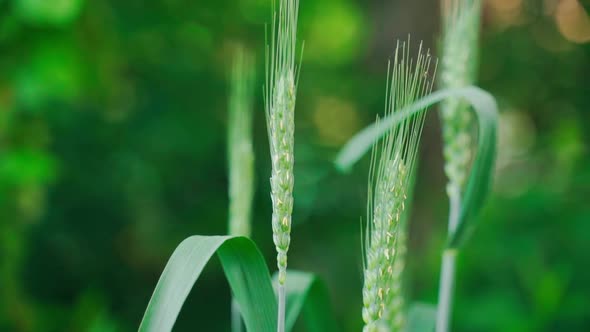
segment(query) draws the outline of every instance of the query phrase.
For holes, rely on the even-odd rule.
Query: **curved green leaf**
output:
[[[457,229],[449,235],[448,248],[457,248],[464,239],[473,223],[466,222],[474,217],[479,211],[489,191],[495,158],[496,144],[496,134],[498,113],[496,101],[491,94],[475,86],[441,90],[433,93],[398,111],[367,127],[354,136],[343,148],[338,155],[335,162],[338,169],[345,171],[351,168],[371,147],[375,141],[387,132],[389,128],[398,124],[404,119],[416,113],[427,111],[428,107],[447,98],[458,97],[466,99],[472,106],[477,115],[479,132],[476,156],[470,174],[459,216]]]
[[[409,309],[408,314],[408,324],[405,330],[407,332],[430,332],[434,331],[436,323],[436,317],[437,311],[435,306],[430,304],[422,303],[413,303]]]
[[[220,236],[193,236],[184,240],[175,250],[166,266],[154,291],[143,318],[139,331],[146,331],[162,332],[171,331],[179,313],[191,289],[209,260],[215,252],[220,259],[227,279],[232,290],[234,298],[240,308],[244,322],[248,331],[265,332],[274,332],[276,328],[277,305],[273,290],[269,272],[263,257],[254,243],[246,237]]]
[[[287,276],[286,313],[285,331],[290,332],[298,318],[303,313],[308,332],[334,332],[338,330],[335,322],[329,299],[327,288],[322,280],[313,274],[307,272],[292,270],[288,270]],[[277,285],[277,277],[276,273],[273,277],[273,284]]]
[[[450,248],[457,248],[467,237],[474,224],[465,221],[474,219],[479,211],[483,206],[491,187],[492,177],[495,163],[496,151],[496,142],[498,115],[497,106],[494,98],[488,93],[480,89],[478,93],[466,93],[470,97],[465,96],[473,106],[476,111],[478,120],[478,139],[476,157],[473,163],[464,196],[464,200],[462,204],[457,228],[454,233],[450,235],[448,246]]]

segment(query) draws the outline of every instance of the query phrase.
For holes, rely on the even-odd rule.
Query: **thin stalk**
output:
[[[441,267],[441,272],[439,288],[439,294],[436,325],[436,332],[445,332],[449,331],[450,322],[452,313],[452,305],[454,286],[454,282],[456,259],[457,251],[454,249],[447,249],[443,251]],[[457,226],[461,203],[459,188],[455,186],[450,186],[448,191],[450,200],[449,221],[449,234],[451,234],[455,231]]]
[[[456,249],[448,249],[443,252],[439,294],[439,301],[437,313],[436,328],[436,332],[445,332],[449,331],[450,319],[452,312],[452,305],[454,282],[456,255]]]
[[[284,332],[285,330],[285,322],[286,300],[286,285],[281,283],[278,287],[278,315],[277,328],[277,332]]]

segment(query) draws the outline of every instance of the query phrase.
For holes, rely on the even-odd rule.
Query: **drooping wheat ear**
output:
[[[463,87],[475,83],[477,73],[478,57],[478,43],[480,20],[481,0],[443,0],[442,5],[443,26],[442,47],[442,72],[440,76],[440,88],[452,88]],[[447,192],[450,197],[459,197],[465,184],[472,153],[472,116],[469,110],[469,105],[457,98],[451,98],[445,100],[441,105],[441,110],[443,129],[445,172],[448,178]]]
[[[293,208],[293,194],[294,178],[293,174],[294,156],[294,115],[296,98],[297,76],[297,70],[295,62],[297,20],[299,0],[279,0],[278,13],[275,9],[273,20],[270,43],[267,47],[266,64],[265,107],[272,165],[271,179],[272,219],[273,238],[277,253],[277,264],[279,271],[279,284],[284,284],[286,279],[287,255],[290,243],[291,221],[291,216]]]
[[[367,332],[382,331],[402,331],[405,322],[402,289],[403,256],[405,251],[405,234],[402,233],[401,220],[405,211],[408,188],[413,170],[424,120],[424,112],[419,112],[389,130],[381,142],[375,144],[372,151],[367,209],[367,224],[364,243],[364,276],[362,317],[365,323],[363,331]],[[421,44],[415,64],[410,57],[408,43],[397,44],[393,66],[388,68],[388,77],[385,116],[392,114],[417,100],[431,91],[433,82],[429,75],[431,68],[431,58],[429,54],[423,54]]]
[[[251,236],[251,226],[250,222],[252,201],[254,192],[254,156],[252,142],[253,89],[254,73],[252,57],[240,48],[236,54],[232,70],[228,122],[228,156],[229,178],[229,233],[232,235]]]

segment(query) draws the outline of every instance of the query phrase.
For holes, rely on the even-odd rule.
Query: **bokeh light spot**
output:
[[[71,22],[78,17],[80,11],[84,1],[85,0],[16,0],[14,2],[15,9],[19,16],[26,22],[36,24],[63,25]]]
[[[490,11],[493,17],[495,24],[501,27],[506,27],[516,25],[521,22],[523,2],[523,0],[491,0],[487,2]]]
[[[327,145],[337,146],[342,144],[354,134],[359,128],[359,122],[357,110],[352,104],[346,101],[332,97],[322,97],[318,99],[313,116],[313,121],[322,142]]]
[[[305,61],[312,61],[323,64],[336,65],[349,62],[357,56],[362,45],[362,32],[364,29],[363,17],[359,9],[352,4],[347,2],[319,2],[305,25],[307,29],[303,36],[305,39]]]
[[[536,131],[533,121],[527,113],[519,111],[509,111],[501,114],[500,118],[499,131],[498,166],[501,167],[512,162],[516,159],[526,157],[534,145],[536,140]]]
[[[555,19],[559,30],[564,37],[570,41],[577,43],[585,43],[590,41],[590,19],[585,10],[577,0],[561,0],[558,5],[555,12]]]

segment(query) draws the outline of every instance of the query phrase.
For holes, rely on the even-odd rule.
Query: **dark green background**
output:
[[[225,149],[228,78],[234,52],[240,43],[256,54],[258,73],[255,120],[256,188],[253,237],[262,249],[271,268],[275,266],[270,224],[269,160],[262,102],[264,24],[270,20],[270,0],[122,0],[100,1],[68,0],[0,0],[0,331],[133,331],[137,328],[152,291],[170,253],[183,238],[193,234],[221,234],[227,231],[227,185]],[[455,331],[587,331],[590,327],[590,169],[589,165],[590,51],[588,44],[574,43],[563,26],[574,21],[558,20],[559,1],[492,1],[486,1],[481,38],[480,85],[496,96],[501,108],[499,151],[493,194],[482,214],[479,227],[460,255],[454,316]],[[435,55],[439,31],[439,5],[437,1],[301,0],[299,40],[306,40],[296,114],[296,179],[294,225],[289,267],[316,272],[328,282],[335,312],[343,331],[360,331],[361,281],[360,218],[365,215],[367,163],[366,159],[349,174],[340,176],[330,164],[340,145],[383,110],[387,59],[392,54],[396,39],[423,40]],[[409,290],[411,299],[435,303],[437,294],[439,255],[444,242],[446,210],[439,121],[434,111],[426,120],[410,235]],[[210,264],[181,313],[176,331],[229,331],[229,291],[217,262]]]

